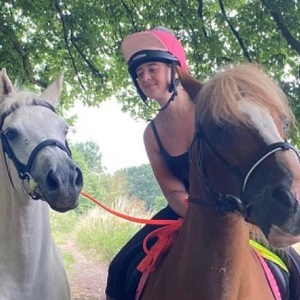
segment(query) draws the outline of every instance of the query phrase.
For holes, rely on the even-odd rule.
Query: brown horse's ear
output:
[[[182,69],[181,67],[177,66],[176,65],[176,69],[179,77],[180,82],[183,87],[187,92],[191,98],[193,101],[202,87],[203,85],[203,83],[192,76]]]

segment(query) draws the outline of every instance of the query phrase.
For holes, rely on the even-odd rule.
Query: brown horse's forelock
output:
[[[294,116],[288,104],[286,97],[275,81],[270,78],[259,68],[253,64],[243,64],[233,67],[228,67],[216,73],[211,79],[206,82],[198,95],[196,110],[196,124],[203,121],[207,117],[218,123],[226,122],[237,123],[241,123],[249,125],[249,121],[245,114],[240,111],[237,104],[239,100],[246,99],[264,108],[279,117],[284,117],[288,119],[290,123],[294,123]]]

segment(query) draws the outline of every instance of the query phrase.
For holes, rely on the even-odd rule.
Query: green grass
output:
[[[68,273],[70,271],[72,266],[75,262],[75,260],[72,254],[68,252],[64,251],[62,251],[62,255],[64,263],[65,268]]]
[[[91,259],[98,261],[108,263],[121,248],[143,225],[127,221],[113,215],[98,207],[94,207],[83,215],[79,215],[72,211],[64,214],[53,212],[50,213],[52,232],[55,241],[59,248],[69,240],[74,240],[77,246]],[[128,215],[147,219],[152,218],[150,214],[146,212],[140,201],[134,201],[131,199],[121,197],[116,200],[113,209]],[[67,269],[74,263],[74,259],[71,254],[62,250],[63,258]]]
[[[59,245],[63,244],[69,239],[73,237],[77,225],[78,217],[73,210],[66,213],[59,213],[52,210],[50,212],[50,220],[52,232],[55,241],[57,245]]]
[[[103,214],[99,214],[99,219],[92,219],[88,216],[81,221],[80,227],[76,235],[76,244],[83,250],[91,255],[97,260],[107,262],[111,260],[112,258],[125,243],[136,233],[140,226],[134,224],[127,221],[119,220],[114,220],[116,217]]]
[[[142,225],[132,222],[124,220],[109,213],[100,208],[96,207],[79,220],[78,229],[76,235],[76,244],[84,251],[93,256],[96,260],[104,262],[109,262],[120,249],[142,226]],[[149,213],[146,213],[144,207],[140,206],[140,203],[124,198],[119,198],[115,203],[113,209],[128,215],[149,219],[151,217]]]

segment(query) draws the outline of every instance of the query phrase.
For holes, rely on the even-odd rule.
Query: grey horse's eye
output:
[[[13,140],[17,139],[17,138],[19,134],[17,130],[13,128],[8,128],[5,132],[5,134],[7,138],[9,141],[13,141]]]

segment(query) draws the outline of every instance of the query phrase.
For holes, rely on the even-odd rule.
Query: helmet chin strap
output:
[[[174,61],[171,65],[171,81],[168,90],[171,93],[173,90],[173,93],[166,104],[157,111],[162,111],[166,109],[173,100],[174,100],[178,93],[177,92],[177,87],[179,83],[179,79],[177,78],[175,78],[175,64]]]
[[[177,94],[176,86],[175,89],[173,93],[166,104],[162,107],[161,108],[156,110],[157,111],[162,111],[166,109],[167,109],[167,108],[172,101],[174,100],[178,93]]]

